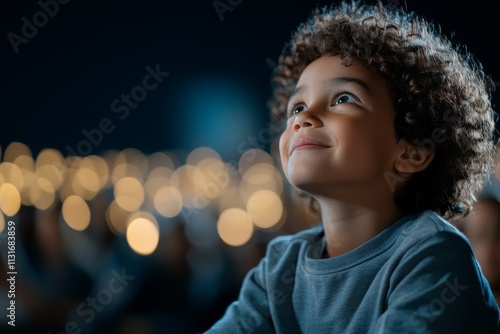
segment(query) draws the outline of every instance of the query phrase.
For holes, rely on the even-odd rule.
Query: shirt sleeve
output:
[[[273,323],[271,317],[268,296],[266,286],[266,277],[265,270],[267,259],[263,258],[258,265],[247,274],[242,284],[238,300],[232,303],[225,312],[224,316],[209,329],[205,334],[246,333],[274,333]]]
[[[374,333],[396,333],[400,334],[419,333],[500,333],[500,318],[499,311],[488,284],[479,267],[468,242],[459,235],[448,232],[438,232],[433,236],[409,248],[402,257],[391,277],[389,291],[386,301],[386,310],[378,320]]]

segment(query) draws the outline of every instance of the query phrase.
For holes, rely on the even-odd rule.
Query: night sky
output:
[[[259,132],[268,122],[267,101],[270,95],[270,61],[276,61],[284,44],[297,25],[304,20],[315,6],[329,4],[329,1],[272,1],[226,0],[221,3],[237,4],[219,16],[212,0],[170,1],[136,1],[120,0],[93,1],[72,0],[51,8],[53,16],[40,15],[43,3],[54,3],[55,0],[30,1],[2,0],[0,4],[2,39],[1,47],[0,144],[3,151],[11,141],[19,141],[28,145],[35,154],[45,147],[56,148],[66,154],[70,153],[68,148],[88,154],[99,154],[108,149],[138,148],[146,153],[174,149],[188,150],[205,145],[214,147],[228,160],[236,157],[238,143]],[[479,0],[473,2],[413,0],[407,2],[407,7],[440,25],[443,32],[468,48],[483,63],[485,71],[500,83],[499,49],[500,31],[497,10],[492,9],[494,1]],[[8,38],[9,33],[20,35],[27,19],[32,24],[34,19],[40,20],[38,32],[24,31],[32,36],[17,46],[17,53]],[[140,100],[137,104],[123,100],[132,93]],[[404,6],[403,1],[391,0],[383,3]],[[90,138],[94,141],[90,146],[80,144]],[[156,81],[150,74],[156,71]]]

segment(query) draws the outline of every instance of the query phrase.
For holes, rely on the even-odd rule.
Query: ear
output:
[[[409,173],[411,174],[419,172],[427,168],[432,161],[434,157],[435,153],[427,150],[426,149],[407,142],[403,139],[399,142],[401,149],[399,154],[394,163],[394,167],[398,172],[403,173]]]

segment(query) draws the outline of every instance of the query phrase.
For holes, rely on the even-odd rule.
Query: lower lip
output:
[[[307,145],[302,145],[295,148],[294,151],[309,150],[324,149],[328,148],[327,146],[315,145],[309,144]]]

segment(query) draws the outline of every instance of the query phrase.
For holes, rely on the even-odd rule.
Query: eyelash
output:
[[[337,94],[336,95],[334,101],[336,102],[332,105],[336,105],[340,97],[341,97],[344,95],[350,95],[354,100],[358,101],[358,99],[356,95],[345,89],[343,89]],[[302,102],[297,102],[299,103],[295,103],[290,110],[290,111],[287,112],[287,116],[289,117],[297,115],[299,113],[294,113],[295,110],[300,106],[304,106],[304,103]]]

